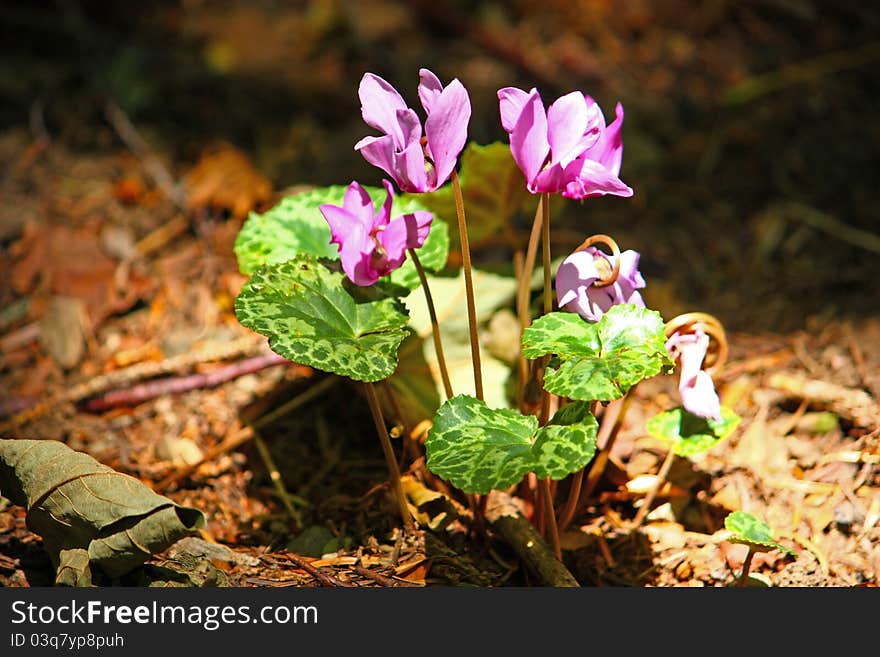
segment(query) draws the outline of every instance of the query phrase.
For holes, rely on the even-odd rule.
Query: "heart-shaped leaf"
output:
[[[558,412],[547,426],[539,429],[537,418],[509,409],[492,409],[483,402],[467,395],[458,395],[445,402],[434,417],[434,423],[426,438],[427,468],[467,493],[487,493],[493,489],[504,489],[514,484],[530,471],[541,477],[559,479],[584,467],[595,453],[597,423],[585,403],[569,404]]]
[[[756,551],[766,551],[777,549],[792,555],[796,555],[795,551],[777,542],[770,527],[765,523],[751,514],[740,511],[736,511],[729,514],[725,519],[725,527],[732,535],[727,539],[731,542],[744,544]]]
[[[551,353],[554,357],[545,372],[544,385],[546,391],[573,399],[588,401],[609,401],[621,397],[635,384],[673,366],[665,347],[664,323],[658,312],[631,304],[621,304],[613,307],[596,323],[587,322],[578,315],[566,312],[553,312],[539,318],[523,332],[522,342],[524,355],[528,358],[537,358]]]
[[[240,270],[245,274],[253,274],[261,265],[282,263],[299,255],[309,255],[332,260],[339,259],[337,245],[331,243],[330,229],[319,208],[323,203],[341,205],[347,187],[335,185],[313,189],[307,192],[287,197],[263,214],[251,213],[236,238],[235,250]],[[428,238],[417,252],[424,269],[437,272],[445,266],[449,248],[449,234],[447,224],[435,215]],[[390,275],[391,282],[411,290],[419,285],[418,275],[413,263],[409,259]],[[417,196],[395,196],[392,207],[392,217],[426,209]],[[381,203],[386,190],[373,187],[365,187],[375,203]]]
[[[363,301],[352,296],[341,272],[331,272],[311,256],[300,256],[291,260],[258,269],[244,286],[236,302],[236,314],[241,324],[268,337],[271,348],[277,353],[293,361],[361,381],[376,381],[388,377],[396,368],[398,347],[407,334],[408,315],[402,303],[395,298],[381,297]]]
[[[689,457],[709,450],[732,433],[742,419],[730,408],[721,407],[721,420],[707,419],[692,414],[680,406],[660,413],[649,419],[646,424],[646,430],[653,436],[671,442],[674,453],[682,457]]]

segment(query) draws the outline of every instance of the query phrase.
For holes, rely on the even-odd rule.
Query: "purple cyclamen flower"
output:
[[[595,247],[591,246],[584,249],[576,251],[563,260],[557,271],[555,283],[559,307],[572,312],[576,312],[588,321],[599,321],[605,313],[613,306],[624,303],[631,303],[644,308],[643,298],[637,290],[645,287],[645,282],[638,268],[640,254],[633,250],[623,251],[620,255],[620,265],[618,277],[613,284],[602,287],[596,287],[592,284],[606,275],[598,270],[595,258],[604,258],[608,265],[608,270],[614,269],[612,257]]]
[[[503,129],[510,135],[510,148],[514,159],[526,178],[528,190],[532,193],[559,193],[568,198],[579,199],[608,194],[625,197],[633,196],[633,190],[619,179],[623,148],[621,132],[624,113],[621,103],[616,104],[616,119],[608,126],[597,103],[590,97],[577,90],[557,99],[546,111],[537,90],[533,88],[528,92],[512,87],[505,87],[497,92]]]
[[[356,182],[352,182],[347,189],[341,207],[328,204],[321,205],[320,210],[331,228],[331,243],[337,243],[343,270],[351,281],[360,286],[371,285],[403,264],[406,249],[421,247],[428,235],[433,216],[429,211],[417,211],[390,219],[393,194],[391,183],[387,180],[382,180],[387,194],[384,204],[375,212],[372,199],[363,187]]]
[[[364,74],[358,89],[364,122],[385,134],[379,137],[369,136],[362,139],[353,147],[370,163],[384,170],[404,192],[431,192],[444,184],[450,176],[467,138],[467,128],[471,113],[470,101],[466,90],[459,80],[455,78],[446,88],[429,69],[421,69],[418,95],[427,116],[424,125],[425,139],[422,138],[422,125],[416,112],[407,106],[400,94],[385,80],[371,73]]]
[[[709,336],[699,327],[695,327],[690,333],[673,333],[666,342],[666,347],[672,358],[680,361],[679,391],[684,408],[692,414],[703,418],[721,421],[720,402],[711,375],[702,368],[709,344]]]

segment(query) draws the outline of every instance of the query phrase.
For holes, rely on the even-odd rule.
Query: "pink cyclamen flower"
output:
[[[353,147],[370,163],[382,169],[392,177],[403,192],[431,192],[444,184],[450,176],[467,138],[467,128],[471,113],[470,101],[466,90],[459,80],[455,78],[446,88],[429,69],[421,69],[418,95],[427,116],[424,125],[425,139],[422,138],[422,125],[416,112],[407,106],[400,94],[385,80],[371,73],[364,74],[358,89],[364,121],[372,127],[384,133],[381,137],[369,136],[362,139]]]
[[[684,333],[675,332],[666,341],[666,347],[672,358],[680,360],[679,390],[684,408],[692,414],[703,418],[721,421],[720,401],[710,374],[701,368],[709,346],[709,337],[699,326],[690,332]]]
[[[623,251],[620,255],[620,265],[618,277],[613,284],[597,288],[593,284],[604,276],[597,267],[596,258],[604,258],[608,265],[609,270],[614,268],[612,258],[596,247],[591,246],[584,249],[576,251],[563,260],[557,271],[555,283],[559,307],[579,314],[588,321],[599,321],[610,308],[618,304],[629,303],[644,307],[643,299],[637,290],[645,287],[645,282],[638,268],[640,254],[633,250]]]
[[[621,132],[624,113],[621,103],[616,104],[616,119],[608,126],[597,103],[590,97],[578,91],[560,97],[546,111],[537,90],[533,88],[528,92],[512,87],[505,87],[497,92],[503,129],[510,135],[510,147],[514,159],[526,178],[528,190],[532,193],[559,193],[568,198],[579,199],[608,194],[625,197],[633,196],[633,190],[619,179],[623,148]]]
[[[383,204],[375,213],[372,199],[363,187],[356,182],[352,182],[347,189],[341,207],[328,204],[321,205],[320,210],[331,228],[331,243],[337,243],[343,270],[351,281],[360,286],[371,285],[403,264],[406,249],[421,247],[428,235],[433,215],[426,211],[416,211],[391,219],[390,215],[393,196],[392,184],[387,180],[382,180],[387,194]]]

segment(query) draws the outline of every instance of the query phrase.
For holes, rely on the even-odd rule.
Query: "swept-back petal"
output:
[[[382,183],[386,192],[386,196],[385,200],[381,206],[379,206],[374,217],[371,217],[372,231],[373,235],[377,230],[381,230],[389,224],[391,217],[391,211],[394,195],[393,186],[387,179],[383,179]]]
[[[510,148],[515,161],[525,176],[527,181],[531,183],[543,167],[550,150],[550,146],[547,137],[547,117],[539,94],[535,90],[527,99],[510,135]]]
[[[505,87],[497,91],[497,96],[499,100],[499,107],[502,126],[506,133],[512,133],[523,107],[531,95],[537,93],[536,89],[532,88],[528,93],[521,89],[513,87]]]
[[[337,244],[343,270],[349,278],[357,285],[371,285],[376,279],[370,271],[369,264],[371,255],[375,248],[375,244],[369,236],[368,229],[370,223],[364,223],[361,218],[341,207],[327,204],[318,207],[330,226],[331,232],[331,242]]]
[[[425,121],[425,131],[427,138],[427,149],[433,161],[433,169],[429,175],[429,192],[444,184],[453,171],[459,154],[463,148],[467,139],[468,124],[471,114],[471,105],[467,91],[458,79],[454,79],[434,100],[433,108]]]
[[[443,85],[433,72],[425,68],[419,70],[420,83],[418,87],[418,95],[421,103],[426,113],[430,115],[436,100],[443,91]]]
[[[578,174],[567,182],[563,195],[569,198],[578,199],[608,194],[624,197],[633,196],[633,190],[619,179],[617,175],[599,163],[584,156],[569,166],[580,166]]]
[[[585,149],[588,143],[596,140],[596,133],[587,134],[589,117],[588,109],[581,92],[575,91],[561,97],[551,104],[547,111],[548,136],[551,152],[551,164],[557,163],[564,167],[579,156]]]
[[[365,73],[360,83],[358,93],[361,103],[362,116],[365,122],[372,127],[384,133],[392,136],[398,148],[402,148],[404,142],[403,135],[397,120],[397,111],[407,109],[406,103],[394,87],[382,78],[371,73]]]
[[[385,251],[387,274],[402,265],[405,258],[407,249],[421,247],[428,235],[433,218],[433,213],[426,211],[417,211],[402,216],[396,217],[390,221],[386,229],[379,234],[379,240]]]
[[[714,386],[713,380],[707,372],[700,370],[692,378],[685,380],[683,376],[680,381],[679,390],[683,406],[688,412],[700,417],[721,421],[720,400]]]
[[[562,261],[557,270],[555,285],[557,296],[557,302],[560,307],[565,307],[583,297],[586,288],[601,277],[594,263],[593,255],[586,250],[574,252]],[[573,308],[568,308],[576,312]]]
[[[615,109],[616,117],[614,121],[605,128],[599,140],[587,153],[588,157],[598,162],[615,175],[618,175],[621,167],[623,149],[622,134],[622,126],[624,113],[622,105],[618,102]]]
[[[425,160],[423,148],[419,142],[414,142],[401,152],[397,152],[392,155],[392,169],[389,173],[403,192],[419,193],[430,191],[427,182],[427,173],[425,167]]]
[[[616,283],[621,291],[621,295],[625,302],[632,302],[628,300],[636,294],[635,290],[644,288],[646,284],[644,279],[638,268],[640,258],[640,254],[634,250],[629,249],[624,251],[620,255],[620,265],[618,277]]]
[[[355,145],[354,149],[362,154],[365,160],[371,164],[380,168],[388,174],[396,179],[395,160],[395,148],[393,138],[389,135],[384,135],[380,137],[369,136],[362,139]]]

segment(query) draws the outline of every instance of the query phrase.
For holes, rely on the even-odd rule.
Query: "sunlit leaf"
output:
[[[559,479],[584,467],[594,454],[597,424],[586,403],[572,403],[560,410],[546,427],[539,428],[537,418],[511,409],[493,409],[473,397],[458,395],[449,400],[439,409],[425,442],[428,469],[468,493],[486,493],[493,489],[504,489],[516,483],[528,472],[535,472],[538,476]]]
[[[765,523],[751,514],[740,511],[736,511],[729,514],[725,519],[725,528],[733,534],[727,541],[745,544],[757,551],[766,551],[777,549],[792,555],[796,555],[795,551],[777,542],[770,527]]]
[[[646,422],[646,430],[653,436],[669,442],[676,455],[683,457],[689,457],[709,450],[734,431],[741,419],[732,409],[721,406],[721,421],[698,417],[679,407],[657,414]]]
[[[330,271],[312,257],[300,256],[292,260],[258,269],[244,286],[236,302],[236,314],[241,324],[268,337],[271,348],[277,353],[295,362],[362,381],[376,381],[388,377],[396,368],[398,347],[408,333],[406,308],[396,298],[380,297],[373,300],[355,299],[342,273]]]
[[[657,312],[630,304],[621,304],[611,308],[598,323],[587,322],[574,313],[554,312],[538,318],[524,333],[522,339],[523,351],[527,358],[536,358],[549,354],[554,355],[545,373],[544,386],[547,391],[572,399],[587,401],[609,401],[621,397],[635,384],[673,366],[665,347],[664,322]]]

